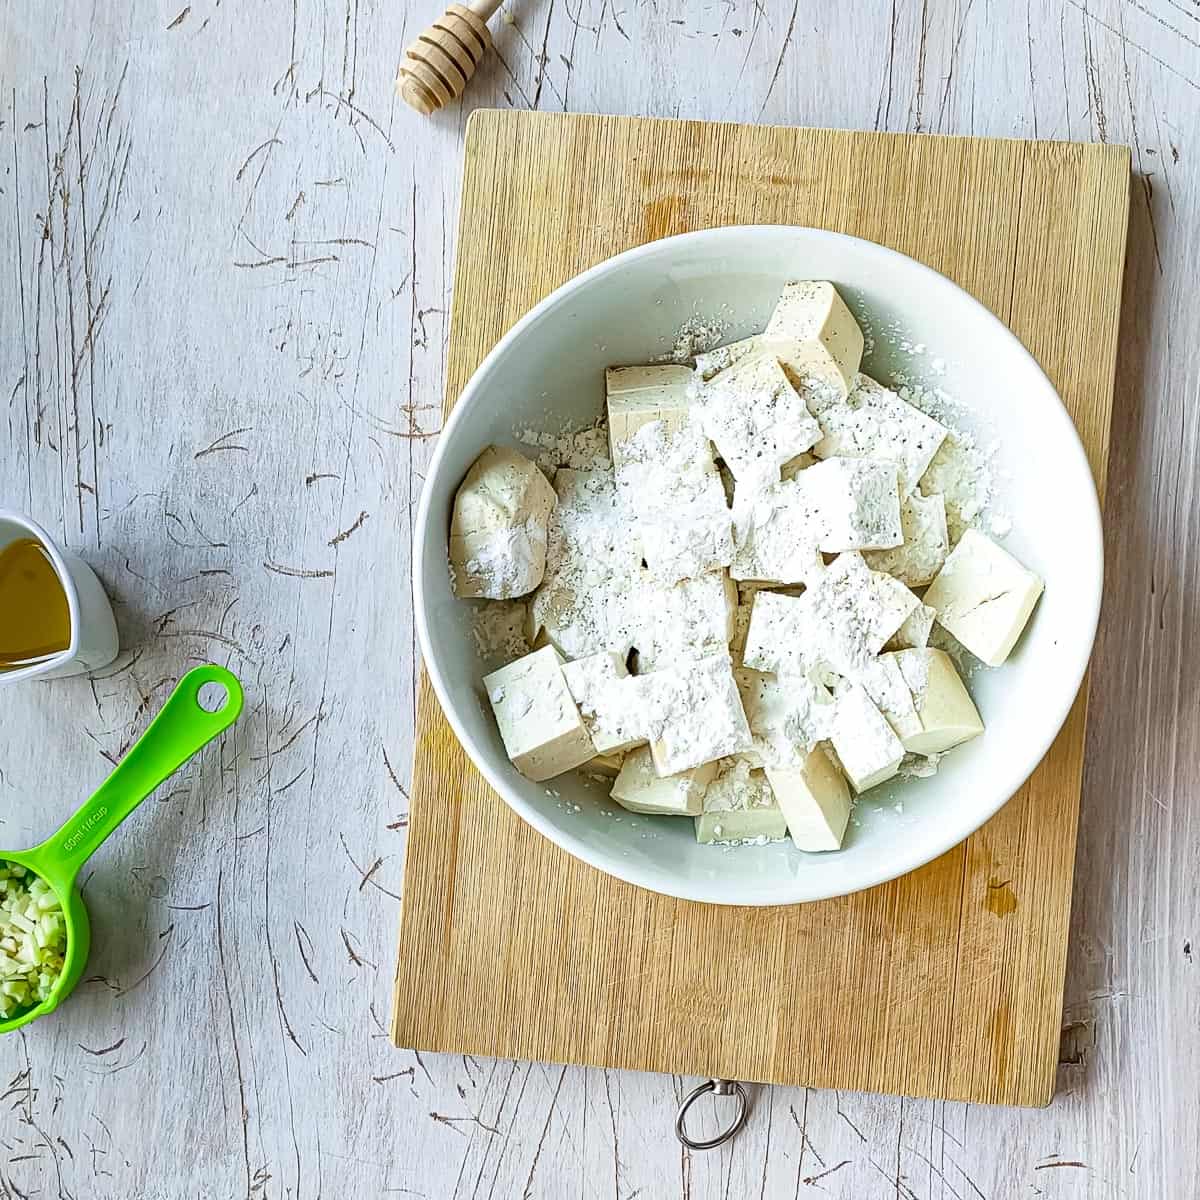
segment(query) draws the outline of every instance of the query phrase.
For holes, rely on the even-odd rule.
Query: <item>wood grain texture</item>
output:
[[[443,9],[440,0],[39,2],[0,5],[0,502],[31,511],[97,568],[116,601],[125,653],[102,677],[0,691],[0,842],[32,843],[94,785],[182,670],[201,657],[230,663],[249,688],[244,718],[100,852],[86,886],[96,934],[88,982],[56,1016],[0,1043],[0,1198],[314,1200],[319,1196],[656,1200],[735,1198],[1193,1200],[1199,1170],[1200,982],[1199,660],[1191,648],[1199,622],[1200,300],[1200,66],[1188,0],[1031,0],[1005,5],[949,0],[654,2],[511,0],[462,104],[425,119],[407,111],[392,90],[403,47]],[[710,1154],[683,1153],[670,1135],[671,1112],[694,1078],[395,1051],[386,1037],[418,687],[407,573],[410,519],[440,420],[466,117],[475,106],[1131,144],[1135,170],[1105,520],[1108,590],[1094,662],[1058,1090],[1049,1109],[998,1108],[810,1088],[762,1087],[738,1141]]]
[[[1086,689],[1050,753],[1022,791],[979,834],[909,877],[843,900],[763,911],[720,908],[658,897],[581,866],[523,825],[470,767],[427,690],[419,707],[393,1032],[398,1046],[996,1103],[1047,1104],[1056,1072],[1085,726]],[[1079,425],[1103,488],[1128,212],[1129,154],[1125,148],[477,111],[469,124],[448,372],[448,403],[508,325],[555,287],[600,259],[655,237],[716,225],[755,222],[810,225],[872,238],[947,273],[1023,333]],[[840,1019],[851,996],[857,1018]]]

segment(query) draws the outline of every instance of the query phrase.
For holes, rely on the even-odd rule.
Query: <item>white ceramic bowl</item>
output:
[[[990,312],[943,276],[903,255],[858,238],[805,228],[758,226],[713,229],[651,243],[612,258],[572,280],[541,302],[507,333],[474,374],[448,420],[427,475],[415,530],[415,615],[424,658],[445,715],[474,763],[503,799],[541,833],[590,865],[632,883],[686,899],[741,905],[787,904],[844,894],[900,876],[948,850],[986,822],[1020,786],[1042,758],[1066,718],[1091,654],[1102,591],[1102,532],[1094,484],[1079,438],[1052,385],[1015,336]],[[698,845],[690,819],[634,816],[612,806],[601,786],[570,773],[543,786],[525,780],[509,764],[484,694],[470,606],[454,599],[447,572],[447,533],[454,494],[473,458],[490,442],[517,444],[516,430],[580,428],[602,413],[606,365],[645,362],[670,350],[688,319],[714,317],[728,324],[724,341],[761,329],[784,283],[795,278],[830,279],[876,338],[864,369],[886,381],[897,367],[919,376],[925,362],[943,369],[935,381],[968,409],[955,423],[985,441],[997,437],[997,509],[1013,522],[1006,546],[1046,580],[1046,591],[1016,651],[1002,669],[976,671],[969,685],[986,725],[985,735],[949,754],[936,777],[883,785],[860,799],[841,852],[804,855],[788,843],[732,848]],[[891,346],[897,329],[925,353],[904,357]]]

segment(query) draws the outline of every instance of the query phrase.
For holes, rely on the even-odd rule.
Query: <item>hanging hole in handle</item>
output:
[[[683,1145],[693,1150],[707,1150],[716,1148],[733,1138],[744,1124],[748,1114],[748,1098],[745,1089],[737,1081],[718,1079],[709,1079],[691,1091],[683,1100],[678,1110],[675,1125],[676,1136]],[[733,1120],[724,1130],[711,1139],[703,1140],[694,1139],[687,1133],[686,1122],[688,1111],[699,1098],[710,1093],[717,1096],[735,1096],[737,1106]]]
[[[228,689],[222,684],[210,681],[203,684],[197,692],[196,702],[201,709],[210,714],[216,714],[223,710],[231,698]]]

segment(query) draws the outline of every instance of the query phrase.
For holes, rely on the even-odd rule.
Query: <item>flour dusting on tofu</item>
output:
[[[470,469],[456,499],[449,558],[451,582],[473,607],[471,633],[489,672],[482,683],[515,769],[540,783],[573,769],[607,788],[618,812],[691,819],[699,843],[758,847],[787,838],[804,854],[836,851],[854,827],[853,798],[894,779],[926,779],[954,748],[985,733],[965,681],[980,662],[998,667],[1013,652],[1042,592],[1042,581],[993,539],[1008,534],[1012,523],[992,511],[995,453],[959,426],[954,398],[903,373],[884,383],[862,372],[863,348],[872,346],[832,282],[802,279],[786,286],[765,328],[719,346],[725,324],[695,319],[682,328],[672,361],[612,365],[605,371],[605,411],[592,426],[569,431],[521,430],[514,437],[523,449],[489,446]],[[906,340],[901,349],[939,375],[945,364],[924,345]]]

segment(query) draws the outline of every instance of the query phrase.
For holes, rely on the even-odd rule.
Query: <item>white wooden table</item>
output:
[[[29,1],[0,5],[0,503],[30,511],[96,566],[115,600],[125,651],[101,676],[0,691],[0,843],[19,847],[45,835],[104,775],[188,664],[215,659],[241,674],[249,696],[242,722],[173,781],[94,860],[86,887],[97,939],[87,982],[59,1015],[0,1042],[0,1198],[431,1197],[886,1197],[985,1200],[1019,1196],[1193,1198],[1200,1171],[1200,860],[1197,605],[1200,199],[1200,4],[1195,0],[848,0],[837,5],[766,0],[515,0],[468,103],[884,129],[1129,142],[1134,148],[1134,190],[1107,518],[1110,585],[1096,660],[1059,1096],[1048,1111],[1003,1110],[810,1090],[762,1089],[746,1133],[717,1153],[682,1154],[669,1129],[683,1079],[395,1052],[385,1036],[402,865],[416,667],[408,585],[410,519],[438,425],[465,107],[421,120],[392,94],[400,47],[439,10],[435,2],[175,0],[173,4]]]

